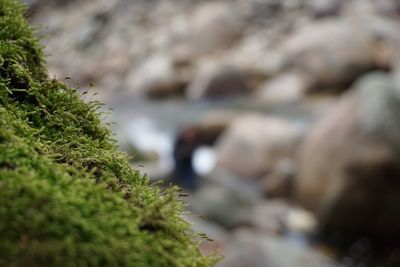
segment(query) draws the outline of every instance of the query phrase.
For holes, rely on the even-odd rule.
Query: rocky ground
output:
[[[110,120],[118,123],[115,131],[123,149],[141,154],[145,163],[133,160],[133,165],[144,169],[155,179],[169,177],[173,167],[174,140],[180,135],[190,153],[196,151],[195,161],[201,174],[196,188],[187,199],[192,214],[186,218],[212,239],[202,245],[206,253],[218,247],[225,258],[218,266],[242,267],[247,266],[287,267],[292,266],[400,266],[400,252],[398,244],[400,232],[400,124],[399,120],[400,88],[399,78],[400,36],[397,30],[400,25],[400,2],[395,0],[238,0],[204,1],[182,0],[127,0],[65,1],[30,0],[27,14],[33,23],[39,25],[48,57],[51,74],[90,93],[83,95],[87,100],[100,99],[115,110]],[[188,126],[194,133],[189,141],[185,130]]]

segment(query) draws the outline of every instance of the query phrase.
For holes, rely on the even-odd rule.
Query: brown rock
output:
[[[264,83],[259,89],[257,93],[257,97],[268,103],[277,103],[297,101],[303,97],[306,91],[307,83],[302,74],[294,72],[290,72],[288,73],[284,73]]]
[[[222,135],[217,144],[217,151],[218,165],[229,170],[242,177],[253,178],[262,177],[269,172],[280,158],[286,157],[292,153],[301,135],[299,128],[286,120],[274,117],[269,117],[257,114],[248,114],[235,119],[226,132]]]
[[[236,39],[240,36],[240,34],[242,23],[235,9],[230,4],[222,2],[207,2],[199,5],[193,10],[183,15],[176,17],[173,21],[171,27],[172,42],[174,51],[172,52],[182,53],[182,51],[193,56],[198,56],[215,51],[228,46]]]
[[[342,8],[345,1],[341,0],[311,0],[310,2],[309,0],[309,5],[315,16],[318,17],[334,16],[339,14]]]
[[[317,124],[305,142],[301,155],[300,174],[296,189],[298,199],[307,207],[316,213],[324,229],[329,232],[338,231],[349,235],[370,235],[388,238],[398,238],[400,234],[400,209],[398,205],[400,201],[400,125],[398,117],[400,113],[400,89],[394,86],[390,78],[383,74],[371,74],[361,79],[356,85],[353,91],[343,97],[341,102]]]
[[[266,175],[263,182],[265,190],[264,192],[267,198],[280,198],[289,199],[293,196],[295,173],[296,175],[295,165],[294,161],[289,158],[283,158],[277,162],[273,168],[270,174]]]
[[[298,72],[302,74],[302,81],[305,81],[305,88],[309,91],[315,89],[321,90],[325,88],[336,89],[344,89],[360,75],[375,67],[375,42],[373,36],[360,21],[353,21],[349,19],[326,19],[326,20],[306,26],[297,31],[284,42],[283,47],[284,61],[282,69]]]

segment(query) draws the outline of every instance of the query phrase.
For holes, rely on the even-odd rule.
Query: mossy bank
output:
[[[131,168],[125,156],[117,151],[108,129],[102,125],[97,111],[100,105],[96,102],[84,103],[77,91],[48,76],[40,45],[22,14],[24,9],[20,3],[12,0],[0,0],[0,266],[211,266],[216,258],[201,255],[188,224],[181,217],[183,205],[177,198],[175,188],[164,191],[149,186],[147,178]]]

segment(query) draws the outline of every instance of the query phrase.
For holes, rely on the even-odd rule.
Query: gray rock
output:
[[[283,238],[271,235],[265,235],[246,229],[240,229],[235,232],[234,239],[229,242],[229,246],[222,252],[225,257],[216,267],[245,267],[249,266],[256,267],[337,267],[341,266],[332,260],[309,247],[293,244],[284,239]]]
[[[189,201],[191,210],[197,214],[204,216],[213,221],[227,228],[231,228],[248,223],[249,213],[250,212],[249,208],[252,204],[251,202],[239,196],[235,192],[222,188],[224,187],[209,186],[205,186],[198,191]]]
[[[260,190],[255,186],[245,182],[238,177],[234,176],[222,169],[216,169],[213,172],[202,178],[202,184],[199,189],[188,199],[189,205],[189,209],[194,213],[203,216],[212,221],[226,228],[231,229],[243,225],[249,225],[251,220],[252,207],[263,199]]]

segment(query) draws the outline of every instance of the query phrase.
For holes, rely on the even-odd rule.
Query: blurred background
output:
[[[400,266],[400,0],[158,0],[24,0],[29,7],[26,14],[42,36],[51,75],[79,89],[85,101],[98,100],[114,111],[104,120],[117,123],[111,126],[121,150],[132,156],[132,167],[140,169],[154,181],[163,181],[160,186],[176,184],[184,188],[189,212],[185,217],[197,231],[204,232],[209,238],[200,245],[205,254],[218,249],[224,257],[218,267],[267,267]]]

